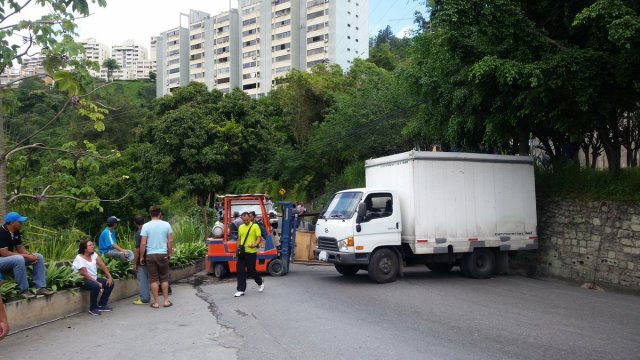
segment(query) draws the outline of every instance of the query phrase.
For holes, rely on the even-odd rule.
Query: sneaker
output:
[[[234,297],[239,297],[244,295],[244,291],[237,291],[234,295]]]
[[[27,299],[33,299],[37,296],[36,295],[32,293],[28,290],[26,290],[20,294],[22,298]]]
[[[259,284],[258,290],[259,292],[263,292],[264,290],[264,281],[260,286]]]
[[[88,312],[90,315],[97,316],[101,315],[100,311],[96,308],[97,309],[90,309]]]
[[[107,306],[98,306],[97,310],[101,312],[108,312],[112,311],[112,308]]]
[[[148,302],[143,302],[139,297],[137,300],[133,301],[133,304],[136,305],[147,305],[150,303]]]
[[[53,294],[54,294],[54,292],[46,288],[41,288],[37,290],[36,295],[42,295],[49,296]]]

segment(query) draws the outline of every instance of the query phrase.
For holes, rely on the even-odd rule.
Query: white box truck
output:
[[[313,251],[316,259],[333,263],[337,271],[346,276],[354,275],[360,270],[366,270],[372,280],[379,283],[392,282],[402,273],[403,263],[424,263],[432,271],[447,272],[457,265],[467,277],[486,278],[508,268],[508,253],[512,251],[537,249],[538,241],[533,158],[526,156],[515,156],[457,153],[410,151],[403,153],[365,161],[366,188],[338,191],[321,213],[316,225],[317,248]]]

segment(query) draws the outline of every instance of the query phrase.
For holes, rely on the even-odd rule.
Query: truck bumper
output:
[[[369,253],[347,253],[336,251],[328,250],[316,249],[313,251],[315,260],[319,260],[319,256],[322,251],[327,252],[327,257],[326,262],[339,264],[344,265],[367,265],[369,262]]]

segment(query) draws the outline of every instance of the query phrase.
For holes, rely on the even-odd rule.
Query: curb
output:
[[[41,295],[31,300],[23,299],[10,302],[4,304],[12,334],[83,312],[87,311],[89,307],[89,293],[78,288],[62,290],[50,296]],[[112,302],[134,296],[138,293],[137,279],[116,279],[114,289],[110,297],[110,302]],[[188,277],[204,269],[204,260],[199,260],[192,264],[184,267],[171,269],[171,281],[175,282]]]

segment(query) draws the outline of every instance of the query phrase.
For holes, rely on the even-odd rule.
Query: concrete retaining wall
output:
[[[538,216],[540,249],[537,253],[518,255],[517,261],[512,262],[512,268],[525,269],[529,275],[553,277],[585,284],[590,287],[602,287],[631,292],[640,293],[640,204],[624,204],[612,202],[588,202],[569,199],[552,199],[538,202]]]
[[[49,297],[41,295],[34,299],[28,300],[24,299],[5,303],[5,307],[11,328],[11,333],[13,333],[56,320],[82,312],[88,311],[89,305],[89,293],[78,288],[69,290],[62,290]],[[124,280],[114,280],[115,286],[110,298],[110,302],[134,296],[138,293],[138,287],[136,279],[126,279]],[[204,261],[202,260],[192,265],[171,270],[171,281],[177,281],[186,278],[204,269]]]

